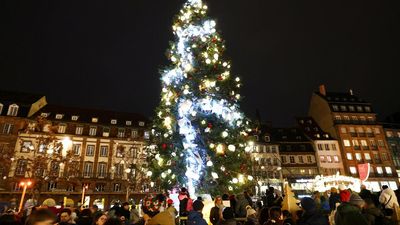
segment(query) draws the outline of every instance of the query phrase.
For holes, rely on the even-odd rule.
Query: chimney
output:
[[[351,88],[349,91],[350,95],[354,96],[353,95],[353,90]]]
[[[324,84],[323,84],[319,86],[319,93],[324,96],[326,96],[326,89]]]

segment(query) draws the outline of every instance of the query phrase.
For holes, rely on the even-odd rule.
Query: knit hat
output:
[[[201,211],[204,207],[204,205],[202,201],[198,200],[197,200],[193,202],[193,210],[196,211]]]
[[[349,203],[353,205],[361,206],[365,203],[363,199],[357,194],[353,193],[354,194],[351,194],[350,198]]]
[[[341,202],[349,202],[351,194],[350,191],[346,190],[341,190],[339,196],[340,194],[340,198]]]
[[[306,211],[311,211],[316,209],[316,204],[314,200],[312,198],[308,197],[305,197],[301,199],[301,207]]]
[[[246,217],[248,217],[252,215],[256,214],[256,212],[252,207],[248,205],[247,207],[246,205],[246,212],[247,210]]]

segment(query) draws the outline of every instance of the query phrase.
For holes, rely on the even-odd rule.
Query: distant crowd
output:
[[[395,192],[387,186],[383,185],[381,193],[373,193],[362,186],[360,194],[339,185],[338,189],[334,188],[324,193],[314,192],[312,196],[303,198],[298,203],[300,210],[291,213],[286,210],[282,210],[282,204],[284,197],[280,191],[271,187],[258,201],[254,202],[250,193],[246,192],[236,195],[225,194],[214,197],[214,204],[209,213],[209,220],[212,225],[387,225],[394,224],[393,215],[399,206],[398,199]],[[179,209],[175,208],[173,200],[169,198],[168,194],[147,195],[142,201],[140,215],[135,205],[131,206],[126,202],[121,204],[117,203],[107,210],[101,211],[95,204],[88,208],[57,208],[45,205],[26,208],[23,213],[16,213],[11,209],[1,212],[0,225],[74,225],[200,225],[208,224],[203,215],[204,203],[203,198],[192,199],[185,188],[181,188],[178,196],[179,202]]]

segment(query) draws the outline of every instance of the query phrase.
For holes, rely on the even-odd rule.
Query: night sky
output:
[[[217,20],[217,26],[226,42],[226,56],[232,60],[232,73],[241,76],[244,84],[242,107],[249,117],[254,117],[256,109],[260,110],[263,120],[271,121],[276,125],[289,125],[294,123],[293,117],[307,114],[311,94],[322,83],[326,84],[328,91],[345,91],[352,88],[356,94],[372,102],[381,117],[400,110],[400,1],[379,1],[263,0],[207,0],[210,16]],[[0,89],[40,93],[47,95],[49,103],[136,112],[151,116],[159,101],[160,83],[158,70],[168,63],[164,54],[172,37],[172,19],[182,5],[183,0],[131,0],[61,1],[57,0],[39,1],[5,0],[0,3],[1,32],[0,39]]]

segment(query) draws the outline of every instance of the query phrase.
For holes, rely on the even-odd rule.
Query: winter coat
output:
[[[203,214],[201,212],[195,211],[191,211],[188,216],[187,225],[207,225],[207,223],[203,217]]]
[[[378,208],[377,208],[374,206],[364,209],[362,213],[365,218],[367,221],[368,225],[382,225],[380,224],[376,224],[376,220],[379,218],[383,218],[384,216],[383,212]]]
[[[148,219],[147,225],[175,225],[174,220],[172,217],[172,216],[168,211],[164,211],[159,213],[149,220]]]
[[[90,217],[80,217],[76,222],[77,225],[90,225],[92,224],[92,220],[94,220]]]
[[[372,199],[372,195],[371,191],[367,190],[368,189],[363,189],[359,194],[360,197],[365,200],[366,199]]]
[[[340,199],[340,195],[337,193],[331,193],[330,197],[329,198],[329,206],[331,211],[335,210],[336,208],[336,203],[340,203],[341,202]]]
[[[329,225],[329,221],[327,217],[322,215],[318,210],[312,210],[314,211],[305,212],[301,218],[297,221],[297,225]]]
[[[227,219],[229,220],[225,220],[221,221],[220,225],[237,225],[237,223],[235,219]]]
[[[399,206],[396,195],[395,194],[393,190],[389,188],[387,188],[381,192],[381,194],[379,198],[379,202],[384,205],[385,208],[390,209],[394,209],[395,206]]]
[[[345,202],[340,205],[337,208],[334,221],[335,221],[335,225],[368,225],[368,223],[364,216],[361,213],[361,209],[356,206],[350,204],[346,202]]]
[[[269,219],[268,221],[263,224],[266,225],[282,225],[283,223],[283,221],[281,220],[275,220]]]
[[[246,217],[247,212],[246,207],[248,204],[249,206],[247,199],[243,196],[245,195],[238,195],[237,200],[235,211],[236,215],[236,217]]]
[[[220,208],[216,206],[215,205],[212,209],[211,207],[210,216],[210,222],[214,225],[215,225],[219,223],[221,218],[220,217],[221,213],[220,212]]]

